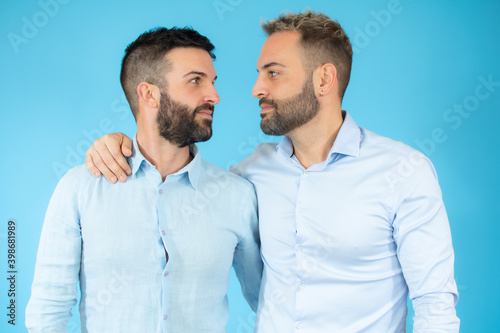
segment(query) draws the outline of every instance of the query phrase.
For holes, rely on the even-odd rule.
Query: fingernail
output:
[[[97,172],[95,172],[92,174],[96,177],[99,177],[100,175],[100,173],[96,171]]]
[[[117,181],[116,177],[111,177],[111,182],[114,183]]]
[[[125,174],[124,176],[123,174],[119,176],[119,180],[122,182],[125,182],[126,179]]]

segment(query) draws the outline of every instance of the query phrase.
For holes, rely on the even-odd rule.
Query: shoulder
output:
[[[361,148],[367,150],[369,149],[381,153],[391,154],[395,156],[411,156],[416,154],[425,157],[422,153],[415,149],[403,143],[377,134],[363,128],[360,128],[361,132]]]
[[[406,164],[410,163],[415,166],[421,165],[425,165],[433,170],[434,168],[429,158],[419,151],[402,142],[397,141],[374,133],[361,127],[361,134],[360,153],[364,156],[375,156],[379,159],[385,160],[390,165],[397,165],[401,168],[401,164]]]
[[[96,182],[98,179],[93,177],[86,167],[85,165],[80,165],[71,169],[64,174],[59,181],[52,195],[47,212],[47,216],[60,216],[66,213],[75,214],[84,206],[82,204],[84,201],[87,185],[92,181]]]
[[[230,170],[235,173],[245,178],[248,178],[248,174],[262,167],[268,166],[273,163],[276,156],[277,143],[262,143],[257,146],[252,154],[239,163],[235,165],[231,166]]]
[[[392,186],[414,189],[426,186],[430,186],[434,188],[438,187],[438,179],[434,166],[429,158],[419,151],[401,142],[396,141],[392,139],[378,135],[365,129],[362,129],[361,150],[361,156],[365,159],[370,160],[370,165],[378,167]]]
[[[97,189],[100,194],[104,190],[113,187],[120,187],[121,183],[117,184],[112,184],[108,182],[104,176],[94,177],[88,169],[85,164],[83,164],[72,168],[63,175],[59,181],[52,197],[62,202],[67,202],[74,201],[78,202],[80,206],[90,197],[95,195]]]
[[[230,193],[240,193],[239,196],[243,193],[248,193],[246,194],[254,196],[254,190],[253,185],[249,181],[242,177],[232,172],[219,167],[209,162],[202,160],[201,167],[202,175],[200,178],[202,186],[207,186],[223,188]]]
[[[77,189],[82,187],[92,179],[99,179],[92,176],[92,175],[88,169],[85,164],[83,164],[72,168],[63,175],[59,181],[57,186],[60,187],[72,189]]]

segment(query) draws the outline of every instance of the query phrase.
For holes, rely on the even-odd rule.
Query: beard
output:
[[[182,103],[173,100],[166,92],[161,92],[160,104],[156,120],[158,125],[159,133],[162,137],[181,148],[193,144],[193,143],[206,141],[212,137],[212,120],[204,118],[201,121],[196,119],[197,113],[202,110],[209,110],[214,111],[214,106],[208,103],[200,105],[193,110],[188,106]]]
[[[281,100],[276,100],[265,98],[260,99],[259,105],[265,103],[272,106],[275,109],[262,116],[261,128],[264,133],[270,135],[284,135],[305,124],[315,117],[319,110],[319,102],[314,92],[311,74],[304,84],[301,92],[287,99]]]

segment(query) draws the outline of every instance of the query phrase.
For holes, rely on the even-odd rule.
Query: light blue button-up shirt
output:
[[[227,288],[232,265],[242,285],[245,297],[251,306],[256,309],[261,279],[262,263],[260,258],[256,199],[253,187],[248,181],[202,160],[196,146],[190,147],[194,159],[180,171],[167,177],[163,183],[159,172],[141,154],[134,139],[133,155],[130,159],[132,174],[125,183],[111,184],[102,177],[98,179],[93,177],[84,165],[72,169],[61,179],[51,199],[42,230],[31,297],[26,310],[26,324],[31,332],[65,332],[71,310],[77,299],[77,281],[81,287],[80,313],[83,332],[194,332],[224,332],[228,317]]]
[[[351,333],[367,332],[380,333],[405,332],[408,290],[415,310],[414,332],[458,332],[459,322],[454,308],[458,297],[454,276],[454,256],[449,225],[434,168],[426,157],[408,146],[380,136],[357,126],[350,116],[344,112],[344,122],[326,160],[305,170],[294,155],[291,141],[286,137],[278,144],[267,143],[259,145],[251,156],[233,168],[235,172],[250,180],[256,188],[259,206],[261,245],[264,269],[257,320],[257,332],[268,333],[299,332],[316,333],[335,332]]]

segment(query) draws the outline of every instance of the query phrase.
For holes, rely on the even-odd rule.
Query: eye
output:
[[[192,83],[198,84],[200,80],[200,78],[198,77],[194,78],[189,81]]]
[[[271,78],[277,76],[279,73],[276,71],[269,71],[269,75]]]

